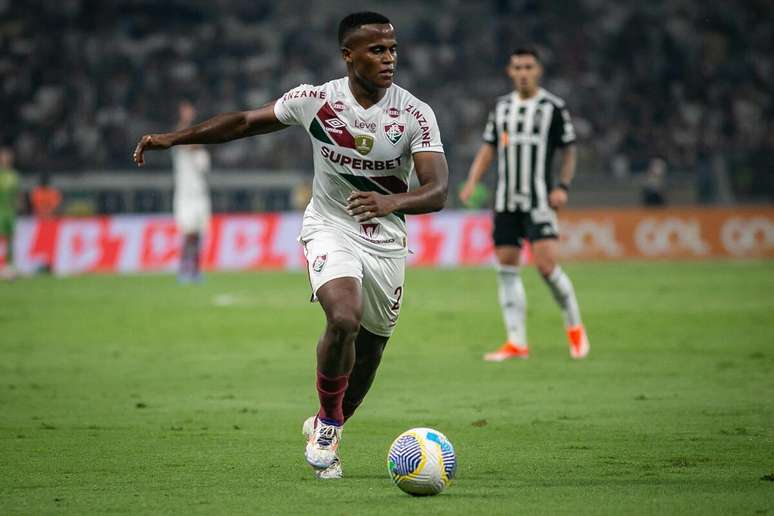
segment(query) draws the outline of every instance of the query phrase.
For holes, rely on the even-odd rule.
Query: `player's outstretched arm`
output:
[[[492,144],[484,143],[479,149],[469,170],[468,177],[463,188],[459,194],[459,198],[463,203],[467,203],[474,192],[476,186],[488,169],[494,159],[495,153],[495,148]]]
[[[448,187],[448,167],[444,153],[436,152],[419,152],[413,154],[416,172],[420,187],[415,190],[399,194],[385,195],[374,192],[365,192],[355,191],[349,196],[347,210],[360,222],[364,222],[373,218],[383,216],[395,212],[400,212],[406,214],[416,214],[427,213],[441,210],[446,202]]]
[[[164,150],[176,145],[222,143],[250,136],[278,131],[287,127],[278,120],[274,112],[274,101],[255,110],[220,114],[201,123],[169,133],[151,134],[142,136],[133,152],[133,159],[138,166],[142,166],[144,162],[144,152],[148,150]]]

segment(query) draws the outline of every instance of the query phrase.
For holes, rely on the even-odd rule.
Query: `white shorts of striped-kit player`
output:
[[[309,278],[315,300],[318,289],[326,283],[336,278],[351,277],[357,279],[362,285],[363,308],[361,326],[373,334],[387,337],[391,336],[397,321],[403,300],[403,286],[405,275],[405,257],[392,258],[374,255],[369,253],[343,232],[329,229],[317,229],[304,234],[304,250],[308,265]]]

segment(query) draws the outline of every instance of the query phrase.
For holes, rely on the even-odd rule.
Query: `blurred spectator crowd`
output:
[[[396,0],[373,5],[395,22],[400,47],[397,83],[429,103],[437,114],[455,183],[463,178],[478,146],[485,119],[495,97],[511,89],[502,69],[512,48],[529,41],[541,51],[546,68],[545,87],[568,101],[581,141],[581,172],[585,175],[626,178],[644,171],[655,157],[664,161],[670,172],[695,174],[701,186],[704,175],[710,197],[714,172],[719,165],[728,171],[738,197],[774,196],[771,166],[774,156],[774,25],[770,0],[724,1],[675,0],[632,3],[603,0],[544,2],[537,0],[448,1],[418,2]],[[0,0],[0,89],[2,93],[0,143],[13,146],[20,170],[31,172],[130,168],[130,153],[140,134],[173,129],[178,99],[192,99],[202,116],[260,106],[301,82],[320,83],[346,74],[336,46],[337,21],[352,9],[350,2],[195,0],[158,2],[150,0]],[[312,170],[306,134],[297,130],[213,148],[216,168]],[[168,155],[152,155],[150,167],[168,168]]]

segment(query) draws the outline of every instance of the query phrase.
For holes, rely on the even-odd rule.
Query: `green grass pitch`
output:
[[[485,364],[480,355],[501,343],[503,333],[492,270],[409,270],[402,316],[371,394],[345,430],[341,451],[346,479],[318,482],[304,462],[301,422],[316,409],[313,350],[323,323],[319,306],[310,304],[304,273],[209,274],[203,286],[178,286],[171,276],[40,278],[0,284],[0,514],[176,513],[181,514],[572,514],[774,514],[774,262],[573,264],[565,267],[575,284],[593,348],[587,361],[570,361],[558,310],[534,270],[524,272],[529,302],[530,360]],[[447,491],[434,498],[411,498],[394,487],[386,472],[385,455],[394,436],[414,426],[432,426],[445,433],[457,448],[458,476]]]

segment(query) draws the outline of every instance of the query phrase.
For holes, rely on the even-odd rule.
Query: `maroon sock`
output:
[[[330,378],[317,371],[317,389],[320,402],[320,409],[317,417],[327,423],[332,423],[341,426],[344,422],[342,403],[347,386],[348,380],[348,376],[341,376],[334,378]]]

